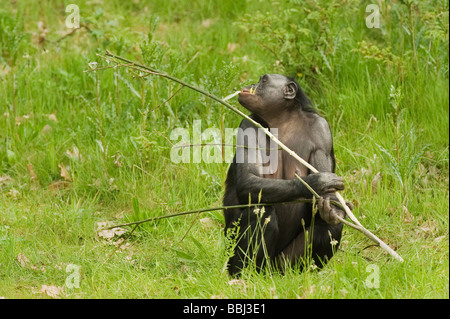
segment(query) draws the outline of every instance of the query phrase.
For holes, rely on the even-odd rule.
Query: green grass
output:
[[[396,0],[382,10],[382,29],[367,29],[364,23],[366,0],[355,4],[343,0],[310,2],[282,1],[278,3],[241,1],[109,1],[102,4],[79,1],[82,28],[67,37],[65,4],[52,1],[2,2],[0,9],[0,298],[51,298],[41,291],[42,285],[64,287],[58,296],[64,298],[449,298],[449,218],[448,5],[443,1],[425,1],[411,5]],[[342,196],[354,202],[354,211],[362,223],[406,259],[398,264],[361,234],[345,227],[341,249],[322,271],[288,270],[286,274],[260,274],[249,268],[243,272],[241,280],[232,282],[224,268],[227,258],[227,240],[223,234],[223,215],[215,212],[172,218],[142,225],[113,253],[119,237],[107,241],[96,232],[98,222],[111,221],[118,224],[176,212],[220,205],[228,164],[175,164],[170,161],[170,134],[176,127],[191,129],[194,120],[202,119],[202,129],[226,127],[237,127],[241,119],[211,100],[185,88],[155,110],[179,88],[178,84],[154,76],[140,79],[123,69],[88,72],[90,62],[108,65],[95,54],[103,54],[105,49],[164,71],[221,97],[257,80],[263,73],[282,73],[295,76],[332,127],[338,171],[348,185]],[[80,288],[65,286],[70,263],[80,267]],[[379,288],[370,287],[371,269],[375,265],[379,270]],[[402,92],[396,105],[390,96],[392,86]],[[61,175],[61,166],[71,175],[68,181]]]

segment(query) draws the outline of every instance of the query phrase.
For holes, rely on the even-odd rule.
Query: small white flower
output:
[[[89,67],[92,69],[96,69],[98,64],[98,63],[94,61],[95,62],[92,62],[88,63]]]
[[[328,234],[330,238],[330,242],[331,246],[335,247],[338,243],[338,241],[332,238],[332,235],[330,231],[328,231]]]

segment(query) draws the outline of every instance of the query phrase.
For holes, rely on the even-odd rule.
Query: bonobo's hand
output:
[[[327,194],[320,197],[318,203],[318,208],[321,219],[327,223],[331,225],[336,225],[340,223],[340,220],[335,216],[338,216],[344,219],[346,215],[345,211],[335,206],[330,204],[330,199],[338,201],[337,198],[332,194]],[[350,202],[346,202],[346,204],[352,211],[353,206]]]
[[[333,173],[326,172],[320,173],[311,174],[303,178],[306,183],[320,196],[321,196],[327,193],[333,193],[336,191],[344,189],[344,184],[342,178]]]

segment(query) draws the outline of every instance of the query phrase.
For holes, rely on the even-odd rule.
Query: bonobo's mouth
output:
[[[256,92],[256,87],[257,89],[256,85],[251,85],[250,87],[246,87],[241,90],[241,95],[242,93],[245,94],[250,94],[254,95]]]

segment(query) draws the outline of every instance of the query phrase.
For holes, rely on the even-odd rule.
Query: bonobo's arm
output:
[[[236,190],[240,204],[245,204],[249,202],[249,195],[252,203],[257,203],[261,192],[261,202],[271,203],[276,202],[282,202],[294,200],[303,197],[311,197],[311,192],[298,180],[293,179],[289,180],[266,178],[259,176],[258,171],[257,164],[239,163],[236,166]]]
[[[310,159],[310,164],[314,167],[320,172],[330,172],[334,173],[335,163],[332,138],[328,123],[325,119],[321,117],[317,117],[313,124],[311,126],[311,133],[310,137],[314,148],[311,154]]]
[[[313,141],[315,146],[315,149],[311,155],[311,165],[321,172],[334,172],[335,166],[335,162],[332,138],[328,124],[324,118],[318,118],[312,127],[314,132]],[[342,210],[330,205],[330,200],[338,201],[337,197],[334,195],[334,191],[329,193],[321,194],[318,204],[321,219],[327,223],[333,225],[339,224],[340,222],[336,217],[338,214],[341,218],[345,218],[346,213]],[[351,207],[350,203],[346,204]]]
[[[280,202],[291,201],[300,198],[307,198],[312,196],[311,192],[297,179],[293,179],[289,180],[265,178],[260,175],[260,169],[262,164],[258,163],[235,163],[236,167],[235,184],[238,197],[240,203],[244,204],[249,202],[249,195],[252,203],[257,203],[261,192],[261,202]],[[311,174],[303,178],[319,195],[331,192],[335,190],[342,190],[344,186],[341,178],[332,173],[330,168],[323,173],[315,174]],[[318,154],[317,158],[321,163],[327,160],[322,158],[322,154],[327,153],[318,149],[314,152]],[[244,120],[241,124],[240,128],[245,129],[252,126],[248,121]],[[245,154],[244,158],[247,159],[248,149],[242,149]],[[255,145],[249,145],[249,147],[255,147]]]

